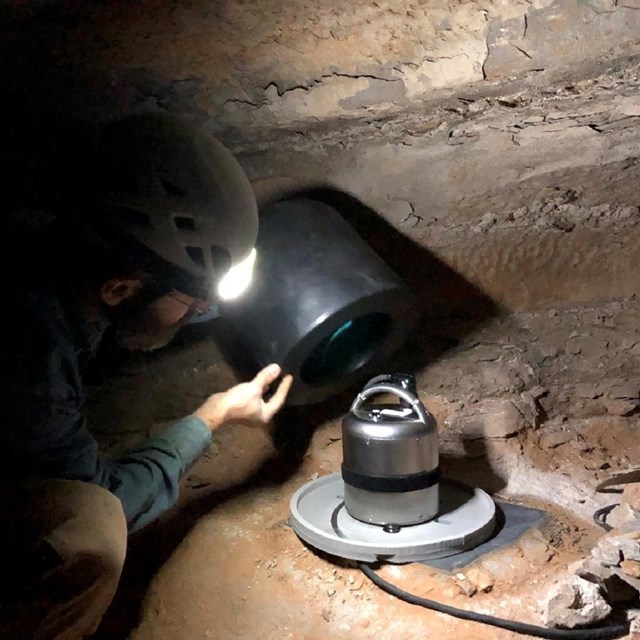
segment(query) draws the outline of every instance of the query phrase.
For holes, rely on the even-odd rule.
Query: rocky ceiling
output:
[[[164,109],[183,113],[215,132],[238,154],[262,199],[312,189],[329,200],[356,203],[364,217],[383,219],[366,237],[381,251],[397,255],[398,242],[408,241],[507,309],[524,309],[630,295],[638,287],[628,265],[638,261],[638,156],[640,20],[640,0],[453,0],[314,3],[298,0],[283,4],[275,0],[163,2],[148,0],[135,3],[30,2],[7,8],[0,32],[4,50],[0,74],[12,115],[6,119],[5,151],[11,148],[12,184],[32,193],[32,174],[45,162],[47,147],[59,145],[62,131],[139,110]],[[449,294],[436,298],[440,309],[449,301]]]

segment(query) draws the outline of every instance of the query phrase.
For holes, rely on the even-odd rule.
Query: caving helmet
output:
[[[131,246],[157,258],[165,267],[163,275],[173,282],[171,286],[200,298],[223,297],[233,297],[235,293],[228,280],[233,275],[239,286],[247,283],[253,264],[258,228],[257,204],[251,184],[236,159],[215,137],[175,116],[157,113],[147,113],[131,116],[106,126],[101,133],[92,165],[87,174],[86,192],[91,194],[91,206],[85,208],[82,214],[85,226],[121,245],[131,242]]]

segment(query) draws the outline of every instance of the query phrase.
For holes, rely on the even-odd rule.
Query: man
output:
[[[216,301],[216,292],[234,296],[234,282],[242,286],[253,260],[258,221],[253,190],[238,164],[219,142],[171,117],[150,114],[130,118],[107,127],[91,158],[80,163],[86,171],[74,174],[75,201],[66,201],[57,223],[19,247],[19,254],[32,268],[11,274],[3,295],[9,321],[1,353],[4,374],[0,399],[0,513],[2,517],[0,573],[0,637],[8,639],[75,640],[93,633],[115,592],[125,555],[127,533],[147,525],[177,501],[179,479],[211,442],[211,433],[228,422],[267,424],[284,403],[292,380],[285,376],[269,401],[262,398],[281,373],[277,364],[265,368],[252,381],[213,395],[191,415],[181,419],[115,461],[102,461],[82,414],[83,397],[81,376],[106,327],[111,326],[128,349],[154,349],[167,343],[180,327],[195,314],[207,311]]]

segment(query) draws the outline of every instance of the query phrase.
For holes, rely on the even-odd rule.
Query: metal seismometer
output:
[[[291,523],[298,536],[320,550],[349,559],[372,562],[382,559],[388,562],[410,562],[442,557],[461,552],[486,540],[494,529],[495,504],[484,491],[449,482],[441,482],[439,464],[437,427],[434,419],[417,397],[414,380],[411,376],[394,375],[373,378],[356,398],[343,423],[343,472],[319,478],[301,487],[291,499]],[[391,394],[400,399],[400,404],[374,404],[371,400],[382,394]]]
[[[560,629],[548,628],[464,610],[406,592],[383,579],[367,563],[394,563],[423,562],[437,566],[438,559],[471,556],[486,544],[486,553],[502,534],[496,525],[497,507],[489,495],[481,490],[440,477],[437,427],[434,419],[419,399],[414,376],[400,374],[374,377],[356,397],[342,424],[343,461],[341,471],[309,482],[296,491],[290,501],[290,522],[295,533],[310,546],[332,555],[356,561],[359,567],[372,582],[386,592],[412,604],[464,619],[535,637],[589,640],[621,637],[627,633],[629,625],[622,623],[594,629]],[[375,402],[383,394],[395,396],[400,402],[392,404]]]

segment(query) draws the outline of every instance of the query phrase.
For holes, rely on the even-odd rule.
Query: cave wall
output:
[[[310,189],[345,192],[387,225],[372,233],[376,248],[393,253],[397,238],[416,244],[499,304],[512,311],[627,296],[636,292],[639,226],[638,163],[640,4],[637,0],[455,0],[310,3],[304,0],[282,4],[274,0],[165,2],[146,0],[138,3],[23,3],[3,6],[0,33],[3,54],[0,75],[6,94],[5,151],[12,149],[10,182],[28,201],[9,199],[14,208],[37,206],[37,188],[51,150],[61,146],[68,128],[89,127],[119,115],[148,109],[180,112],[214,132],[237,153],[262,200]],[[445,283],[443,296],[431,306],[445,311],[450,297]]]

